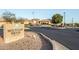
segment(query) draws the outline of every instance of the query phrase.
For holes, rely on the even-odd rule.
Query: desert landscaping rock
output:
[[[0,44],[0,50],[35,50],[46,49],[50,49],[46,47],[49,47],[47,41],[44,40],[46,39],[41,39],[39,35],[36,33],[27,31],[23,34],[25,34],[25,37],[22,39],[20,39],[14,42],[8,43],[6,43]]]

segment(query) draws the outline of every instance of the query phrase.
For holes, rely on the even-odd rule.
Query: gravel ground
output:
[[[49,42],[44,39],[40,38],[40,37],[37,33],[26,31],[25,32],[25,37],[24,38],[19,40],[15,42],[13,42],[6,44],[7,43],[0,44],[0,50],[41,50],[39,49],[43,50],[47,50],[51,49],[50,46]]]

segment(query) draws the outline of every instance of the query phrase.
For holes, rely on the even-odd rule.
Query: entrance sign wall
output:
[[[5,43],[9,43],[20,39],[24,38],[24,24],[23,24],[20,22],[16,23],[6,22],[4,25],[4,41]]]

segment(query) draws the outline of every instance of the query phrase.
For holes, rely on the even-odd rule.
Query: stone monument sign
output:
[[[15,23],[7,22],[4,24],[4,41],[5,43],[9,43],[23,38],[24,36],[24,23],[18,22]]]

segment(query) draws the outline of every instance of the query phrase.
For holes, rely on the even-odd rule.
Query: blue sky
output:
[[[72,21],[72,17],[74,21],[75,22],[79,23],[79,9],[0,9],[0,16],[1,16],[3,12],[8,11],[9,11],[16,14],[16,17],[20,18],[19,17],[29,18],[29,19],[33,18],[37,18],[41,19],[46,18],[50,19],[52,16],[53,15],[57,13],[61,14],[63,16],[65,11],[66,15],[65,13],[65,22],[67,23],[71,23]]]

